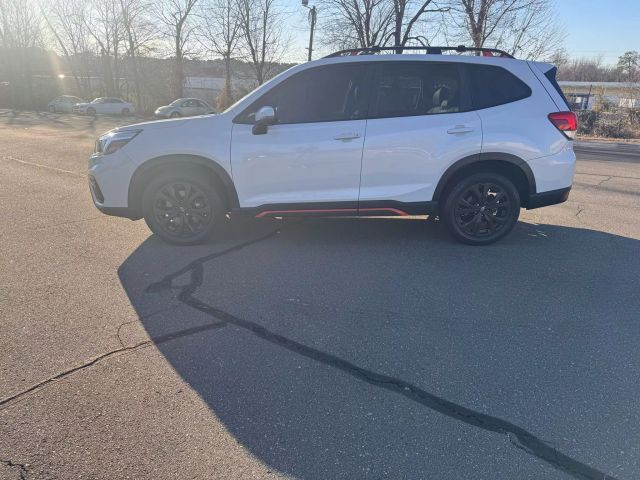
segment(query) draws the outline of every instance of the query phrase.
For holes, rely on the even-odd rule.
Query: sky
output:
[[[640,0],[552,0],[560,24],[564,26],[566,31],[565,48],[570,58],[601,56],[604,63],[615,64],[619,56],[626,51],[633,50],[640,51]],[[297,52],[292,56],[291,61],[306,61],[306,47],[308,40],[309,29],[306,17],[306,9],[300,5],[300,0],[284,0],[287,8],[291,13],[290,18],[292,42],[291,50]],[[314,5],[314,0],[309,0],[310,5]]]
[[[602,54],[604,63],[616,63],[618,57],[626,51],[633,50],[640,51],[640,0],[555,0],[556,10],[560,21],[564,24],[568,35],[565,41],[565,47],[570,57],[594,57]]]

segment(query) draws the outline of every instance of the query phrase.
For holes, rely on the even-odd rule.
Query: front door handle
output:
[[[351,132],[347,133],[343,133],[338,135],[333,138],[336,140],[348,140],[355,139],[360,137],[360,134],[355,132]]]
[[[456,134],[469,133],[474,131],[474,128],[463,125],[456,125],[456,126],[447,130],[448,135],[449,134]]]

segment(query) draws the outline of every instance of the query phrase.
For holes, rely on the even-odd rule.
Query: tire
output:
[[[151,231],[167,242],[179,245],[191,245],[200,243],[207,239],[213,231],[216,225],[222,224],[225,218],[222,199],[210,184],[203,180],[204,176],[189,172],[164,174],[157,177],[144,190],[142,202],[144,218]]]
[[[96,115],[96,110],[93,108],[91,107],[86,110],[87,115],[94,116]]]
[[[485,173],[477,173],[461,179],[448,190],[441,213],[441,217],[451,234],[461,242],[472,245],[487,245],[495,242],[507,235],[517,223],[520,211],[520,198],[517,188],[509,179],[499,174]]]
[[[122,109],[122,113],[121,111],[122,116],[125,116],[130,114],[130,110],[127,108]]]
[[[50,107],[49,105],[49,112],[52,113],[56,113],[56,109],[55,106],[51,105]]]
[[[178,112],[173,112],[168,116],[171,118],[176,118],[181,117],[181,114]]]

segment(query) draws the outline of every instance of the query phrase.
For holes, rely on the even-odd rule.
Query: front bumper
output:
[[[128,156],[122,150],[106,156],[94,155],[89,159],[88,178],[89,188],[93,202],[97,209],[108,215],[117,216],[133,219],[141,218],[128,207],[129,185],[133,172],[133,165]]]

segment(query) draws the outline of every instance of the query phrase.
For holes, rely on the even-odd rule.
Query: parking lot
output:
[[[91,203],[84,171],[95,138],[123,119],[0,111],[0,270],[0,479],[241,478],[370,479],[629,479],[640,478],[640,304],[640,154],[613,146],[579,147],[575,184],[568,203],[523,213],[514,233],[495,245],[474,248],[453,242],[436,219],[321,219],[293,221],[234,219],[206,245],[188,248],[165,245],[151,235],[143,223],[101,215]]]

